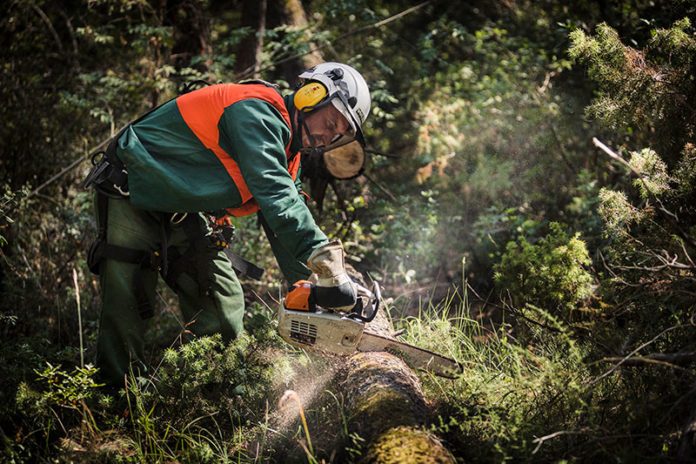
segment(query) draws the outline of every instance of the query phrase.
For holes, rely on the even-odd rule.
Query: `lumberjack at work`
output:
[[[293,94],[283,97],[274,85],[263,82],[212,85],[180,95],[131,122],[115,136],[86,179],[85,185],[95,185],[99,233],[89,252],[89,267],[100,276],[102,308],[97,347],[97,365],[105,382],[121,386],[130,370],[138,377],[149,374],[144,359],[146,321],[152,316],[158,272],[177,295],[188,330],[197,336],[220,333],[225,342],[235,339],[243,329],[244,295],[234,269],[258,275],[258,270],[241,259],[228,260],[227,245],[230,239],[229,216],[245,216],[257,213],[284,276],[291,282],[308,278],[313,271],[319,282],[318,303],[327,308],[352,307],[356,301],[356,286],[343,269],[344,263],[334,261],[341,243],[330,242],[317,226],[305,202],[299,179],[300,151],[327,153],[337,147],[339,152],[362,151],[363,139],[362,126],[369,113],[371,100],[366,81],[354,68],[340,63],[322,63],[300,74],[301,85]]]
[[[352,67],[338,63],[323,63],[300,74],[302,84],[293,94],[283,97],[273,85],[258,81],[241,84],[212,85],[183,94],[145,114],[119,132],[89,174],[85,184],[95,186],[99,234],[89,253],[90,268],[101,277],[102,309],[97,349],[97,364],[106,383],[121,386],[130,370],[138,377],[149,373],[144,358],[146,321],[153,316],[154,297],[158,272],[177,295],[189,331],[198,336],[220,333],[226,342],[235,339],[243,329],[244,297],[235,271],[258,278],[263,272],[228,249],[232,234],[229,218],[257,213],[284,276],[292,283],[314,276],[312,302],[323,309],[350,312],[358,301],[357,287],[345,271],[343,246],[338,241],[330,242],[317,226],[306,205],[299,178],[300,152],[325,160],[325,171],[351,174],[340,166],[364,162],[362,125],[370,111],[370,92],[362,76]],[[388,347],[373,343],[371,351]]]

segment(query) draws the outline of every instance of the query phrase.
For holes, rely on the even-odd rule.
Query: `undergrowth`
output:
[[[536,319],[525,319],[506,312],[496,322],[472,315],[465,291],[464,299],[456,295],[438,304],[429,304],[421,308],[419,315],[403,321],[404,341],[454,357],[463,364],[463,373],[454,379],[445,379],[428,374],[422,374],[426,394],[436,405],[432,431],[445,438],[455,455],[471,462],[556,462],[570,458],[595,462],[618,459],[634,462],[669,460],[669,456],[678,445],[680,396],[676,393],[693,379],[693,374],[668,365],[645,368],[639,373],[630,369],[618,369],[599,357],[593,346],[597,341],[580,326],[568,325],[542,309],[530,306],[525,309]],[[685,372],[691,380],[681,379]],[[664,433],[670,426],[673,433]]]
[[[288,388],[297,383],[314,388],[316,396],[325,394],[322,384],[310,385],[327,366],[301,352],[283,349],[268,312],[258,305],[252,305],[247,318],[247,333],[228,345],[223,344],[219,336],[203,337],[165,351],[152,376],[148,379],[130,377],[122,389],[109,389],[96,382],[97,370],[89,365],[72,369],[47,363],[29,379],[21,383],[5,412],[1,429],[3,462],[47,461],[55,458],[60,462],[279,462],[278,453],[285,454],[284,462],[304,462],[315,453],[306,454],[302,449],[303,435],[298,428],[298,414],[280,410],[279,399]],[[320,420],[316,414],[328,414],[325,405],[323,412],[307,411],[314,423],[324,426],[332,421]],[[300,395],[305,406],[315,400],[303,391]],[[338,424],[340,413],[329,411]],[[321,444],[316,452],[321,453]]]

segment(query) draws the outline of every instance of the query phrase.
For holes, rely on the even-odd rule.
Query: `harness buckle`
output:
[[[220,232],[223,237],[227,243],[231,243],[234,239],[234,237],[236,230],[234,226],[230,225],[226,226],[221,226],[220,228]]]
[[[92,160],[93,166],[90,170],[89,174],[85,179],[83,184],[83,188],[86,188],[93,184],[99,184],[103,181],[105,176],[105,172],[109,165],[108,161],[102,156],[99,160],[95,162],[95,157],[99,155],[103,155],[103,151],[92,156]]]
[[[118,185],[114,183],[112,184],[113,188],[117,191],[123,196],[125,197],[129,197],[130,193],[128,188],[127,187],[127,183],[123,185]],[[127,180],[127,172],[124,168],[123,170],[122,168],[121,173]]]

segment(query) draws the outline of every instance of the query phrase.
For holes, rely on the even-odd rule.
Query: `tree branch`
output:
[[[372,29],[376,29],[413,12],[431,3],[432,0],[428,0],[424,2],[377,22],[348,32],[334,39],[335,41]],[[262,72],[289,61],[294,60],[322,49],[331,46],[331,42],[327,42],[321,45],[311,48],[307,51],[290,56],[274,62],[267,66],[257,70],[258,74]],[[249,77],[251,70],[245,70],[243,73],[236,77],[236,80],[241,80]]]
[[[32,2],[29,4],[32,8],[39,16],[46,25],[51,33],[56,43],[61,54],[64,54],[64,49],[61,41],[59,36],[56,31],[49,17],[45,13],[39,6]]]
[[[686,327],[685,325],[677,325],[668,328],[664,330],[647,342],[641,345],[626,356],[624,358],[620,358],[619,362],[606,372],[593,380],[587,383],[589,387],[590,386],[595,384],[604,378],[616,371],[620,366],[624,364],[630,359],[634,357],[634,355],[642,349],[651,344],[657,340],[665,334],[676,329]]]
[[[642,366],[652,364],[664,365],[670,367],[678,367],[675,365],[683,364],[694,361],[696,361],[696,352],[692,351],[690,352],[664,353],[654,353],[643,356],[638,356],[627,359],[623,362],[624,365],[629,366]],[[620,361],[625,358],[617,357],[605,357],[601,361],[614,362]]]
[[[592,140],[594,145],[598,147],[613,159],[618,161],[629,169],[632,174],[639,178],[642,183],[649,198],[653,199],[658,206],[657,210],[667,222],[673,226],[679,236],[692,247],[696,249],[696,242],[683,230],[679,224],[677,216],[673,213],[666,209],[661,201],[650,189],[645,182],[643,175],[639,172],[628,162],[622,157],[607,146],[595,137],[593,137]]]
[[[587,429],[581,429],[583,430],[571,431],[558,431],[548,435],[534,439],[532,442],[538,444],[532,452],[532,454],[536,454],[539,450],[545,441],[547,441],[563,435],[582,435],[586,434],[591,430]]]

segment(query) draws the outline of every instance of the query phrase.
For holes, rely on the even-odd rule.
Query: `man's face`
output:
[[[342,135],[353,136],[352,132],[352,127],[342,114],[331,104],[310,112],[305,117],[305,122],[307,130],[305,132],[306,139],[310,141],[312,146],[316,147],[329,146],[334,142]]]

